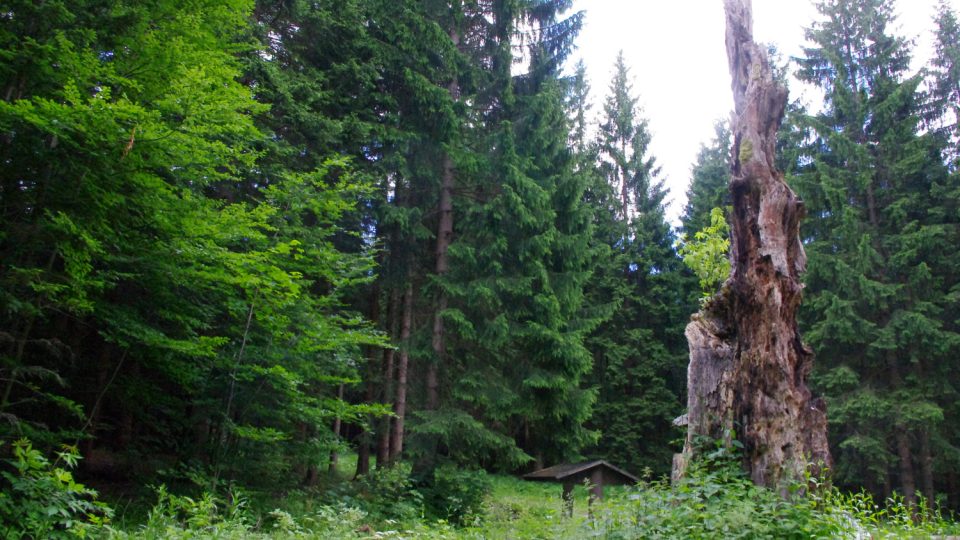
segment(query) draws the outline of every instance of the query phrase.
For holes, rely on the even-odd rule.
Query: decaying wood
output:
[[[753,42],[751,0],[725,0],[727,48],[735,106],[731,127],[735,140],[732,148],[730,188],[733,202],[731,254],[731,275],[720,290],[692,320],[685,331],[689,344],[687,437],[683,455],[675,460],[680,476],[702,438],[730,441],[733,434],[744,446],[744,464],[756,484],[784,489],[788,483],[802,478],[807,469],[830,464],[826,434],[826,418],[823,400],[813,398],[805,382],[814,360],[811,350],[804,346],[795,321],[803,287],[799,279],[807,261],[798,233],[804,206],[775,168],[775,142],[787,101],[787,90],[773,79],[765,51]]]

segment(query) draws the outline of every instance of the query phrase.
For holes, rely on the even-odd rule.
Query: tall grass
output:
[[[138,524],[126,519],[111,523],[111,509],[92,500],[96,493],[75,482],[65,469],[47,461],[23,442],[14,460],[8,461],[2,476],[13,489],[0,493],[0,528],[5,538],[76,537],[120,539],[275,539],[298,538],[331,539],[570,539],[593,538],[618,539],[739,539],[925,538],[960,534],[960,523],[923,504],[913,513],[899,496],[879,503],[866,493],[845,493],[810,479],[795,487],[793,500],[785,500],[772,491],[755,486],[740,470],[737,459],[721,448],[694,466],[679,484],[648,480],[629,488],[607,488],[605,498],[588,509],[586,488],[575,489],[574,515],[564,517],[560,485],[523,482],[516,478],[445,468],[439,469],[432,480],[414,484],[406,466],[376,472],[358,481],[346,482],[334,475],[325,486],[277,496],[234,491],[220,496],[200,491],[194,496],[173,494],[163,486],[156,488],[151,510]],[[74,451],[60,461],[68,467],[77,463]]]

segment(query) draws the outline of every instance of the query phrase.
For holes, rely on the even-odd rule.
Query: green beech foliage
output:
[[[679,252],[684,262],[697,276],[703,296],[707,298],[715,294],[722,283],[729,277],[731,268],[729,251],[730,245],[730,234],[724,210],[720,208],[713,208],[710,212],[710,225],[695,233],[693,238],[688,240],[680,245]]]
[[[255,119],[269,110],[240,81],[238,54],[258,47],[247,35],[252,4],[244,1],[194,3],[93,1],[89,2],[16,2],[4,10],[0,40],[4,58],[0,123],[5,143],[2,149],[2,319],[3,428],[7,436],[25,434],[45,443],[61,438],[84,439],[90,469],[120,476],[195,459],[210,475],[253,478],[265,470],[283,477],[298,463],[316,462],[330,444],[330,436],[299,437],[339,416],[357,415],[357,410],[337,401],[329,390],[336,382],[355,379],[358,346],[376,340],[359,318],[342,308],[342,292],[369,277],[370,259],[366,252],[344,253],[332,241],[341,231],[338,223],[361,196],[363,188],[342,159],[276,171],[267,178],[259,167],[265,138]]]

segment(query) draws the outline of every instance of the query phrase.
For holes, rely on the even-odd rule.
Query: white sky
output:
[[[714,120],[728,117],[732,102],[724,40],[723,0],[575,0],[574,9],[586,11],[584,27],[577,41],[578,49],[571,61],[570,67],[581,57],[587,65],[594,115],[600,114],[612,75],[613,65],[617,52],[622,49],[633,80],[633,89],[652,129],[651,151],[661,165],[669,187],[671,203],[667,217],[675,223],[683,209],[691,168],[700,145],[712,138]],[[818,15],[811,0],[753,0],[755,38],[760,42],[775,44],[784,57],[798,56],[804,44],[804,31]],[[896,0],[898,17],[893,30],[898,34],[915,39],[914,69],[922,68],[931,54],[937,0]],[[791,84],[791,97],[808,95],[797,81]],[[949,0],[954,9],[960,9],[960,0]]]

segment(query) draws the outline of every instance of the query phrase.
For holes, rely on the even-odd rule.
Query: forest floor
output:
[[[141,497],[105,497],[117,511],[110,526],[92,532],[91,537],[163,539],[210,538],[427,539],[728,538],[928,538],[960,534],[960,522],[931,510],[924,519],[914,520],[899,499],[879,505],[864,494],[843,494],[832,488],[825,488],[818,494],[787,502],[768,490],[755,487],[731,466],[697,473],[677,487],[663,481],[644,483],[636,487],[607,487],[604,500],[588,511],[586,487],[576,488],[573,517],[563,516],[560,484],[526,482],[514,476],[467,473],[440,494],[448,502],[449,520],[428,510],[437,494],[414,489],[401,466],[389,472],[371,474],[368,480],[349,482],[355,462],[347,456],[325,484],[315,489],[277,494],[238,492],[229,497],[170,495],[163,487],[156,490],[149,505]],[[475,482],[485,487],[476,504],[469,502],[470,485]]]

